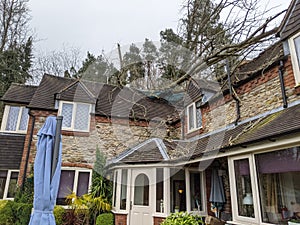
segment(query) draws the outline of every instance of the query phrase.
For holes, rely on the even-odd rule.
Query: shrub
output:
[[[179,212],[177,213],[173,213],[168,216],[161,225],[183,225],[181,224],[188,225],[195,225],[204,224],[202,217],[195,215],[190,214],[186,212]]]
[[[1,217],[0,225],[27,225],[29,222],[32,208],[32,204],[19,203],[12,201],[8,201],[0,210],[0,219]]]
[[[56,223],[56,225],[63,225],[64,220],[63,222],[63,220],[65,212],[65,209],[63,207],[59,206],[55,206],[54,209],[54,215]]]
[[[101,214],[97,217],[96,224],[97,225],[114,225],[114,217],[112,213],[105,213]]]

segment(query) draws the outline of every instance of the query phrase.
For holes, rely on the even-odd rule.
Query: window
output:
[[[6,105],[5,108],[1,130],[4,131],[12,132],[25,133],[27,130],[28,119],[29,117],[28,113],[28,109],[24,107],[16,106],[10,106]]]
[[[128,171],[127,169],[123,169],[122,171],[121,184],[120,203],[120,208],[121,210],[125,210],[126,209],[127,195],[127,179]]]
[[[300,84],[300,35],[298,34],[296,34],[296,35],[290,38],[289,41],[290,50],[292,62],[293,69],[296,83],[296,85]]]
[[[113,200],[113,207],[116,207],[117,195],[117,191],[118,177],[118,171],[115,171],[115,175],[113,181],[114,179],[113,189],[114,187],[114,192],[113,197],[114,195]]]
[[[196,108],[196,105],[199,103],[197,102],[198,103],[193,103],[187,107],[187,114],[188,122],[187,120],[188,128],[188,132],[198,129],[202,127],[202,117],[201,110],[200,108]]]
[[[66,130],[83,131],[89,131],[90,115],[91,110],[91,106],[90,104],[82,103],[64,102],[60,102],[60,109],[59,107],[60,112],[59,114],[63,116],[62,127],[62,128]]]
[[[149,181],[148,177],[144,174],[140,174],[136,177],[134,185],[134,205],[145,206],[149,206]]]
[[[0,170],[0,199],[13,199],[16,193],[17,183],[18,176],[19,172],[18,170]]]
[[[191,211],[203,211],[202,200],[202,198],[200,188],[203,187],[201,183],[201,174],[198,172],[190,172],[190,202],[191,208],[190,206]]]
[[[156,212],[164,213],[164,173],[163,168],[156,168]]]
[[[58,191],[57,200],[57,204],[62,205],[66,205],[66,196],[74,192],[77,196],[81,196],[87,193],[88,193],[90,184],[91,182],[91,170],[87,170],[77,169],[74,170],[70,169],[71,170],[66,169],[62,169],[61,174],[60,183]]]
[[[229,159],[230,172],[231,190],[232,195],[233,213],[233,219],[237,221],[246,221],[253,224],[269,223],[274,224],[286,224],[293,218],[300,216],[300,151],[298,147],[288,149],[258,154],[252,154],[241,157],[236,157]]]

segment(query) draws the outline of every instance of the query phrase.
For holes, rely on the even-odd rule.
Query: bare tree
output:
[[[69,47],[64,45],[60,50],[56,50],[49,52],[45,52],[39,51],[36,55],[32,72],[34,75],[35,80],[32,82],[37,83],[45,73],[53,75],[60,76],[72,77],[76,75],[81,65],[82,59],[83,61],[82,53],[80,49],[76,47]]]
[[[27,7],[28,0],[1,0],[0,3],[0,53],[7,49],[15,47],[19,44],[25,44],[28,39],[28,33],[29,29],[28,27],[28,23],[30,19],[28,5]]]

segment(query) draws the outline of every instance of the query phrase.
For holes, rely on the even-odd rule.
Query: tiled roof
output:
[[[143,93],[130,88],[125,87],[121,88],[107,84],[103,84],[81,80],[59,77],[48,75],[44,75],[44,76],[31,101],[28,107],[42,109],[51,110],[55,110],[55,97],[58,99],[68,101],[75,101],[91,103],[96,103],[95,110],[96,115],[112,117],[127,118],[149,120],[156,118],[168,119],[175,120],[179,119],[179,115],[174,106],[170,104],[162,98],[152,98],[145,95]]]
[[[300,1],[298,0],[292,0],[285,17],[282,22],[282,26],[281,24],[282,29],[280,32],[280,36],[282,40],[284,40],[290,37],[295,34],[295,33],[300,31]]]
[[[74,79],[59,77],[45,74],[42,79],[40,84],[37,89],[28,107],[32,108],[45,109],[51,110],[55,109],[55,94],[59,92],[71,84],[76,81]]]
[[[169,157],[167,153],[168,149],[163,140],[156,138],[152,138],[133,147],[127,150],[122,153],[117,157],[111,160],[108,164],[133,163],[152,163],[164,161],[169,159]]]
[[[37,88],[37,86],[33,86],[20,84],[13,83],[6,92],[2,98],[3,101],[10,102],[21,103],[25,104],[29,104]]]
[[[25,135],[21,135],[9,134],[0,133],[0,156],[1,154],[0,161],[0,169],[19,169],[20,167],[24,145],[25,139]]]
[[[248,144],[274,138],[294,132],[300,131],[300,104],[282,110],[272,114],[243,123],[237,126],[232,126],[219,132],[213,133],[207,136],[201,137],[197,140],[192,141],[194,145],[190,152],[188,157],[195,158],[200,156],[206,153],[214,151],[225,151],[233,147],[240,146],[244,146]],[[188,141],[186,144],[192,145]]]

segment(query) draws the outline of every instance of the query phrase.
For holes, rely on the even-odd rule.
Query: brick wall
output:
[[[115,225],[127,225],[127,215],[121,214],[114,214],[115,216]]]
[[[161,217],[154,217],[153,220],[153,224],[155,225],[159,225],[163,222],[165,218]]]

